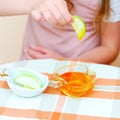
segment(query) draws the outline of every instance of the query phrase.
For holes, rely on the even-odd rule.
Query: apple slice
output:
[[[73,15],[72,18],[73,18],[73,22],[71,24],[74,29],[76,32],[79,40],[83,40],[81,39],[85,36],[86,28],[85,22],[82,20],[83,19],[78,16]]]
[[[32,89],[39,89],[43,87],[43,86],[39,78],[36,78],[38,77],[33,74],[28,72],[24,72],[22,71],[19,76],[17,76],[14,80],[15,84],[19,85],[25,88]]]

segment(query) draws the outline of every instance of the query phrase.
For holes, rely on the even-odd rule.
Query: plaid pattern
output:
[[[3,69],[7,67],[21,67],[32,68],[32,69],[43,73],[47,73],[49,76],[59,67],[64,65],[73,64],[82,64],[88,66],[88,68],[96,72],[97,74],[97,81],[95,86],[92,92],[82,97],[78,98],[73,98],[66,96],[63,94],[57,89],[56,89],[49,87],[45,90],[43,94],[37,96],[32,98],[23,98],[15,95],[9,88],[6,81],[6,78],[1,77],[0,80],[0,120],[70,120],[120,120],[120,68],[106,65],[102,65],[98,64],[88,63],[73,61],[58,60],[50,59],[46,59],[44,60],[35,60],[16,62],[11,63],[2,65],[1,66]]]

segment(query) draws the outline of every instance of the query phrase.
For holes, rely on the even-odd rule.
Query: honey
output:
[[[61,91],[66,95],[73,97],[78,97],[82,96],[92,90],[93,86],[94,88],[95,81],[93,80],[94,78],[93,76],[89,76],[88,74],[80,72],[66,72],[62,74],[59,76],[59,77],[65,80],[65,84],[63,85],[59,88],[60,90]]]

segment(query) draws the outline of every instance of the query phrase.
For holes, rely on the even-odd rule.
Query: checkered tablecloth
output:
[[[88,63],[73,61],[58,60],[50,59],[45,59],[43,60],[35,60],[16,62],[5,64],[0,66],[3,69],[7,67],[15,68],[19,67],[32,68],[32,69],[43,73],[47,73],[51,74],[59,67],[64,65],[73,64],[82,64],[88,66],[88,68],[96,72],[97,76],[97,79],[96,84],[92,92],[89,94],[79,98],[73,98],[66,96],[63,94],[57,89],[49,87],[44,91],[44,93],[35,97],[30,98],[26,98],[20,97],[14,94],[9,88],[6,81],[6,78],[0,77],[0,120],[120,120],[120,68],[107,65],[96,64],[92,63]]]

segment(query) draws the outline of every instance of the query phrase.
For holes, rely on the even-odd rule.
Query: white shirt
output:
[[[110,4],[111,8],[110,6],[111,10],[109,20],[111,22],[115,22],[120,21],[120,0],[110,0]]]

